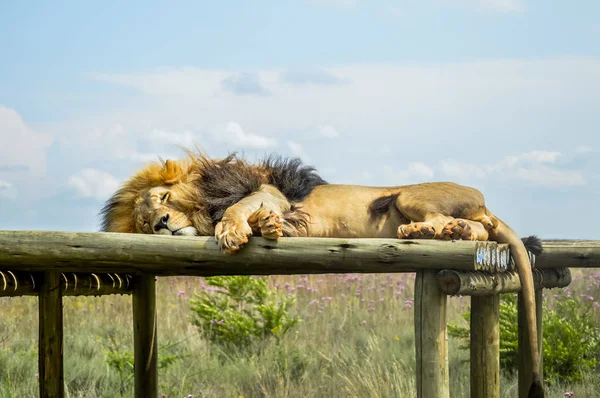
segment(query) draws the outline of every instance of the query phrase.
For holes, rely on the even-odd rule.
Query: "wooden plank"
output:
[[[246,275],[371,272],[411,272],[417,269],[433,269],[446,268],[468,270],[478,270],[477,257],[484,263],[488,258],[482,248],[490,247],[495,254],[498,244],[490,242],[377,239],[289,238],[282,238],[277,242],[254,237],[240,252],[233,255],[225,255],[220,252],[214,238],[204,237],[183,237],[131,234],[22,231],[0,231],[0,264],[18,271],[55,270],[65,272],[92,272],[153,273],[157,275]],[[499,261],[500,256],[488,256]]]
[[[527,326],[523,304],[523,299],[519,292],[518,299],[518,355],[519,359],[518,380],[519,398],[527,398],[531,384],[532,368],[532,361],[529,348]],[[543,381],[543,352],[542,348],[543,336],[542,323],[543,309],[543,302],[542,289],[535,289],[536,309],[537,330],[538,338],[538,350],[540,354],[540,377]]]
[[[519,292],[521,289],[520,279],[518,273],[514,271],[494,274],[476,271],[441,270],[437,275],[438,285],[442,292],[449,295],[469,295],[474,296],[495,295],[501,293]],[[535,289],[564,287],[569,285],[571,281],[571,271],[567,268],[558,268],[554,269],[534,269],[533,276]]]
[[[93,273],[89,274],[81,273],[72,273],[60,273],[61,276],[60,281],[63,296],[96,296],[112,294],[131,294],[133,287],[133,278],[131,275],[111,273],[107,274],[101,273]],[[0,297],[31,296],[36,296],[39,294],[43,273],[32,273],[24,271],[6,271],[0,271]]]
[[[470,385],[472,398],[496,398],[500,397],[500,364],[499,357],[500,353],[499,320],[499,295],[491,295],[489,296],[471,296],[470,340],[470,369],[471,381]]]
[[[543,242],[543,248],[544,252],[536,258],[536,268],[558,268],[562,267],[577,268],[600,268],[600,241],[596,240],[595,241],[571,240],[548,240]]]
[[[60,278],[60,274],[56,272],[45,272],[41,283],[39,297],[39,351],[38,356],[39,378],[39,389],[41,398],[64,398],[63,350],[63,319],[62,300]]]
[[[414,294],[414,323],[415,331],[417,398],[449,398],[449,381],[448,352],[446,320],[446,312],[447,296],[439,291],[435,276],[436,270],[419,270],[416,276]]]
[[[158,382],[157,359],[158,352],[157,345],[157,325],[155,276],[150,274],[136,277],[134,284],[133,305],[134,347],[134,394],[135,398],[146,398],[157,397],[158,393]]]

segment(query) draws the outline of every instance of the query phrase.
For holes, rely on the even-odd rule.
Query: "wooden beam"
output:
[[[282,238],[278,242],[254,237],[240,252],[233,255],[225,255],[220,252],[213,237],[179,237],[156,235],[101,233],[84,233],[25,231],[0,231],[0,265],[19,271],[54,270],[64,272],[90,272],[151,273],[162,276],[171,275],[262,275],[271,274],[411,272],[417,269],[431,269],[448,268],[466,270],[506,270],[510,265],[506,246],[490,242],[380,239]]]
[[[577,268],[600,268],[600,241],[564,240],[548,240],[543,242],[543,248],[544,252],[536,258],[536,268],[558,268],[562,267]]]
[[[439,291],[435,276],[436,270],[419,270],[416,276],[414,294],[414,316],[416,359],[416,374],[417,398],[449,398],[448,344],[446,323],[446,312],[447,296]]]
[[[158,384],[157,357],[158,353],[157,344],[157,325],[155,276],[150,274],[136,277],[133,298],[134,353],[134,398],[141,398],[158,397]]]
[[[131,275],[114,273],[110,274],[96,273],[87,274],[83,273],[60,273],[60,281],[63,296],[96,296],[112,294],[131,294],[133,287],[133,278]],[[0,271],[0,297],[31,296],[35,296],[39,294],[43,273],[32,273],[24,271]]]
[[[63,320],[62,299],[60,279],[60,274],[56,272],[45,272],[40,286],[39,301],[39,352],[38,356],[39,378],[39,389],[41,398],[64,398],[63,351]]]
[[[467,295],[476,296],[495,295],[501,293],[519,292],[521,289],[521,285],[518,273],[514,271],[494,274],[482,272],[471,271],[442,270],[437,275],[438,284],[441,291],[449,295]],[[555,269],[534,269],[533,276],[535,289],[548,288],[564,287],[569,285],[571,281],[571,271],[567,268],[559,268]]]
[[[470,377],[471,398],[500,398],[500,363],[499,358],[500,354],[499,317],[499,295],[490,295],[488,296],[471,296],[470,340]]]
[[[518,356],[519,360],[518,375],[518,380],[519,398],[527,398],[529,389],[531,385],[532,367],[532,359],[530,354],[527,325],[522,296],[519,292],[518,299]],[[543,311],[543,300],[542,289],[535,289],[536,310],[536,314],[538,350],[540,354],[540,367],[539,371],[541,380],[543,380],[543,352],[542,348],[543,338],[543,325],[542,321]]]

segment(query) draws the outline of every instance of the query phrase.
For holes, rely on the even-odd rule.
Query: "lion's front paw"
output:
[[[261,217],[258,222],[258,226],[260,229],[261,233],[264,238],[269,239],[275,240],[282,236],[283,236],[283,228],[282,217],[278,214],[271,211],[267,214]]]
[[[403,239],[433,239],[435,235],[435,230],[432,224],[427,222],[411,222],[410,224],[406,224],[400,225],[397,232],[398,238]]]
[[[468,220],[460,219],[452,219],[444,228],[441,235],[441,239],[448,240],[477,240],[477,235]]]
[[[247,222],[237,222],[230,220],[226,220],[224,219],[215,226],[215,238],[217,239],[218,245],[221,251],[227,254],[233,253],[239,250],[242,246],[244,244],[248,242],[248,237],[252,235],[252,230],[250,226]]]

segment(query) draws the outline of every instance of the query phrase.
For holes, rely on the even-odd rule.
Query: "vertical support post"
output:
[[[437,285],[436,270],[419,270],[416,275],[414,294],[414,316],[416,359],[416,374],[417,398],[449,398],[449,380],[446,312],[447,296],[440,291]]]
[[[519,398],[527,398],[528,392],[531,384],[532,360],[530,353],[528,341],[528,334],[522,294],[518,293],[518,355],[519,359],[518,378]],[[536,318],[538,341],[538,350],[540,357],[540,377],[543,381],[543,352],[542,348],[543,338],[542,321],[543,289],[535,289],[536,313]]]
[[[137,276],[134,282],[133,305],[134,347],[134,398],[155,398],[158,396],[157,349],[157,328],[155,275],[152,274]]]
[[[39,293],[39,351],[38,355],[39,379],[39,390],[41,398],[64,398],[63,347],[63,312],[62,299],[61,276],[60,272],[45,272],[43,275]]]
[[[500,352],[499,337],[499,294],[487,296],[471,296],[470,342],[470,371],[471,381],[470,385],[472,398],[500,398],[500,365],[499,356]]]

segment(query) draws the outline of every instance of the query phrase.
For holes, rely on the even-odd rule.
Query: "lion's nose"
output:
[[[170,217],[170,215],[168,214],[159,219],[159,221],[155,224],[154,229],[157,232],[161,230],[162,229],[168,229],[168,221]]]

